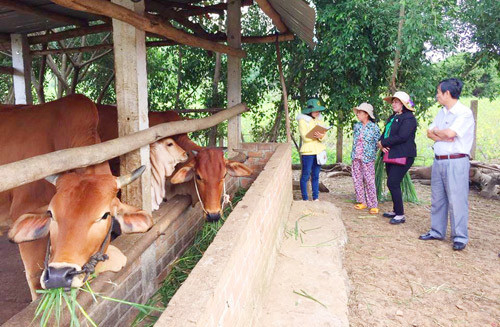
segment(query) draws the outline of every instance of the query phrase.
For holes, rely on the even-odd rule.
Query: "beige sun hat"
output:
[[[411,111],[415,111],[414,105],[409,95],[405,92],[401,91],[396,91],[393,96],[385,97],[384,100],[389,103],[392,103],[393,99],[396,98],[400,100],[404,106],[406,108]]]
[[[360,110],[360,111],[364,111],[373,119],[375,119],[373,112],[373,107],[371,104],[364,102],[358,106],[353,108],[353,111]]]

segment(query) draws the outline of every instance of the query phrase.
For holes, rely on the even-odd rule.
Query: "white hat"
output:
[[[411,100],[409,95],[405,92],[401,91],[396,91],[393,96],[385,97],[384,100],[389,103],[392,103],[393,99],[395,98],[399,99],[406,108],[411,111],[415,111],[415,109],[412,101]]]
[[[363,111],[364,111],[373,119],[375,119],[373,112],[373,107],[371,104],[364,102],[358,106],[353,108],[354,111],[358,110]]]

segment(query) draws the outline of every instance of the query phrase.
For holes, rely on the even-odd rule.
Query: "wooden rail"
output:
[[[66,171],[72,169],[85,167],[103,162],[110,159],[124,154],[169,136],[196,131],[214,126],[221,122],[244,112],[248,110],[245,104],[241,103],[230,108],[205,118],[193,120],[172,122],[160,124],[150,128],[112,140],[98,144],[87,146],[61,150],[41,155],[0,166],[0,192],[35,181],[50,175]]]

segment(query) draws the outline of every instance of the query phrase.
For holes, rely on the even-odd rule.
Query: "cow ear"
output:
[[[145,232],[150,229],[153,224],[152,217],[149,213],[132,206],[122,203],[117,197],[112,201],[111,210],[112,215],[120,225],[121,231],[124,233],[138,233]]]
[[[38,210],[34,213],[30,213],[24,214],[17,219],[11,228],[8,234],[9,240],[15,243],[18,243],[36,240],[45,237],[49,234],[50,219],[50,215],[47,211],[47,205]]]
[[[192,179],[194,175],[194,167],[195,161],[193,160],[187,164],[179,170],[171,177],[170,182],[173,184],[177,184],[186,182]]]
[[[228,160],[226,160],[226,168],[231,176],[235,176],[239,177],[248,176],[252,174],[253,170],[245,165],[239,162]]]

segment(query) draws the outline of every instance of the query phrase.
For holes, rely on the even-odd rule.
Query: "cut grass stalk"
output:
[[[327,306],[307,293],[303,290],[301,288],[300,292],[293,290],[293,293],[298,294],[296,295],[302,296],[311,300],[315,302],[316,302],[321,305],[325,308],[327,308]]]

